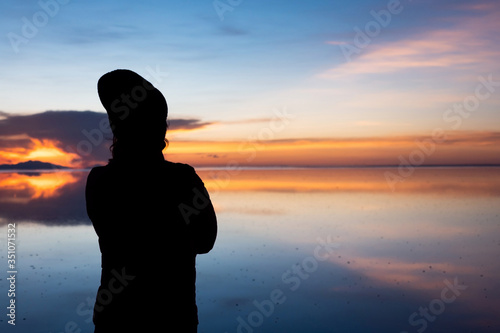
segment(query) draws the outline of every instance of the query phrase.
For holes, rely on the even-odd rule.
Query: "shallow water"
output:
[[[198,302],[200,322],[199,332],[498,332],[500,321],[497,315],[500,302],[500,168],[421,168],[392,187],[386,180],[386,172],[398,173],[397,169],[342,169],[198,170],[211,194],[219,219],[219,236],[213,252],[198,257]],[[57,172],[53,173],[0,173],[0,242],[7,245],[7,223],[16,223],[16,327],[7,324],[8,288],[7,247],[0,247],[0,301],[4,310],[0,318],[1,332],[92,332],[91,309],[99,281],[100,259],[96,236],[85,214],[83,189],[87,172]],[[137,315],[144,316],[148,304],[138,304]],[[138,239],[138,250],[148,252]],[[168,300],[161,300],[168,312]]]

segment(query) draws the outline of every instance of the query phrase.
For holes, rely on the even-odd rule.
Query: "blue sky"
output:
[[[146,67],[157,68],[170,74],[170,78],[159,84],[167,96],[175,101],[176,97],[187,96],[191,99],[212,102],[216,99],[247,98],[273,89],[286,88],[314,72],[319,62],[312,60],[329,57],[314,48],[314,43],[328,51],[328,46],[322,44],[324,38],[316,34],[325,32],[322,28],[330,23],[326,18],[321,22],[315,23],[314,19],[318,4],[303,14],[300,6],[291,6],[285,2],[269,4],[264,2],[245,2],[224,15],[224,21],[220,21],[211,1],[151,1],[137,2],[111,1],[72,1],[60,8],[59,13],[48,22],[28,44],[19,46],[20,52],[14,53],[7,40],[3,38],[2,51],[10,63],[5,70],[18,88],[35,78],[52,81],[45,88],[55,88],[59,80],[75,81],[69,85],[64,84],[59,89],[70,88],[72,97],[81,97],[74,101],[49,92],[53,99],[43,96],[24,107],[14,99],[6,109],[34,111],[38,108],[94,109],[101,108],[94,93],[96,79],[104,72],[119,67],[128,67],[147,75]],[[21,16],[29,17],[41,8],[33,1],[33,6],[17,8],[13,5],[9,7],[13,14],[2,24],[3,30],[16,32],[21,30]],[[35,94],[48,94],[42,87],[34,86]]]
[[[55,10],[54,0],[41,0],[55,12],[27,42],[19,44],[17,53],[9,37],[9,32],[22,36],[23,17],[31,21],[43,8],[38,1],[3,0],[0,6],[1,101],[0,110],[9,113],[34,113],[49,110],[84,110],[103,111],[96,93],[96,83],[101,74],[117,68],[129,68],[149,78],[166,95],[172,117],[182,118],[191,117],[220,124],[180,136],[186,139],[238,140],[258,131],[262,124],[246,121],[272,117],[272,110],[285,108],[297,118],[282,132],[276,134],[276,138],[346,137],[424,134],[443,124],[443,112],[473,93],[479,76],[493,75],[493,80],[500,80],[498,23],[499,3],[485,0],[477,1],[392,1],[247,1],[221,1],[233,9],[225,12],[222,21],[211,1],[84,1],[72,0]],[[480,111],[465,120],[459,130],[498,130],[500,98],[497,90],[480,105]],[[342,51],[342,46],[355,45],[356,29],[365,30],[366,24],[375,20],[372,12],[387,11],[391,5],[398,9],[386,26],[380,28],[364,47],[348,61]],[[158,80],[150,74],[155,71],[163,73]]]

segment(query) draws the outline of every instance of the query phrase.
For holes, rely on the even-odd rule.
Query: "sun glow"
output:
[[[75,162],[81,158],[78,155],[66,152],[61,149],[58,141],[43,139],[42,140],[38,139],[30,138],[31,142],[29,146],[25,147],[8,148],[0,151],[0,164],[15,164],[31,160],[35,160],[59,165],[69,167],[76,167]]]

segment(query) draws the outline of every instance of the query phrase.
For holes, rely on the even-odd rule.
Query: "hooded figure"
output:
[[[107,112],[113,134],[112,158],[106,166],[93,168],[88,176],[86,190],[87,211],[99,239],[99,245],[102,256],[102,272],[94,309],[95,332],[146,332],[150,331],[177,332],[196,332],[198,322],[195,289],[195,255],[209,252],[214,244],[217,231],[216,216],[208,194],[203,183],[190,165],[169,162],[164,159],[162,151],[166,146],[167,117],[168,109],[166,101],[160,91],[139,75],[129,70],[116,70],[102,76],[98,83],[99,98]]]

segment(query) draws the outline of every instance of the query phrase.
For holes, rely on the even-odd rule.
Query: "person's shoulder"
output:
[[[165,161],[165,164],[167,168],[175,172],[186,173],[195,173],[195,170],[191,165],[183,163],[179,163],[167,161]]]
[[[91,169],[89,173],[89,175],[98,175],[102,174],[106,172],[108,168],[108,165],[104,165],[106,166],[96,166]]]
[[[186,184],[191,184],[191,186],[198,186],[202,182],[195,169],[191,165],[182,163],[176,163],[165,160],[167,168],[167,173],[171,176],[169,177],[174,177],[177,181],[182,182]]]
[[[91,181],[95,180],[99,178],[106,173],[108,169],[108,165],[104,166],[96,166],[91,169],[88,175],[87,180],[88,182]]]

